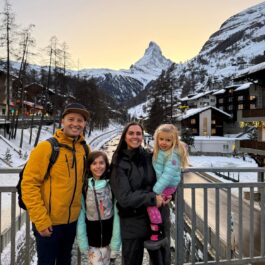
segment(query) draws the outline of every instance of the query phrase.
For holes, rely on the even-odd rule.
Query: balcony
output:
[[[242,116],[240,120],[245,121],[265,121],[265,108],[260,108],[262,109],[254,109],[242,110]]]
[[[242,152],[246,153],[250,153],[258,155],[264,155],[265,157],[265,142],[261,142],[252,140],[241,140],[243,141],[239,141],[236,143],[239,151]]]

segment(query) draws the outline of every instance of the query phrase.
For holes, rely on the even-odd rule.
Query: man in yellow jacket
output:
[[[76,232],[76,225],[80,210],[81,202],[82,187],[85,170],[85,151],[82,145],[84,141],[83,133],[89,114],[85,107],[78,103],[71,103],[64,109],[62,123],[64,129],[57,130],[54,136],[61,146],[58,157],[54,165],[51,167],[49,176],[45,178],[52,150],[51,144],[47,141],[40,142],[31,153],[23,174],[23,178],[21,186],[22,192],[22,198],[27,208],[31,220],[33,224],[33,231],[36,239],[36,243],[38,258],[38,265],[57,265],[71,265],[71,252]]]

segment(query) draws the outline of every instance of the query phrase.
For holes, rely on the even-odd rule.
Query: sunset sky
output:
[[[96,68],[127,69],[135,62],[142,57],[150,41],[156,42],[161,48],[163,55],[175,62],[183,62],[198,54],[203,45],[207,41],[211,34],[218,30],[223,22],[233,15],[263,1],[258,0],[133,0],[10,0],[17,24],[26,27],[30,24],[36,24],[33,33],[37,46],[40,49],[48,45],[51,37],[56,36],[61,43],[66,41],[72,60],[71,68],[77,68],[79,60],[79,68]],[[36,63],[44,63],[43,59],[34,58]],[[3,11],[3,1],[1,0],[0,7]]]

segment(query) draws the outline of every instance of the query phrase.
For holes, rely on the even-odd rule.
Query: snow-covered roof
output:
[[[237,88],[234,90],[237,91],[248,89],[249,89],[252,84],[251,82],[247,82],[249,83],[245,83],[241,85]]]
[[[38,109],[43,109],[43,106],[39,105],[29,101],[23,101],[24,105],[26,105],[33,108]]]
[[[187,96],[183,98],[179,99],[182,101],[188,101],[197,99],[209,94],[213,93],[213,91],[205,91],[207,92],[202,92],[195,95],[191,97]]]
[[[225,89],[221,89],[213,93],[213,95],[216,95],[225,93]]]
[[[178,117],[178,119],[179,121],[184,120],[197,114],[205,111],[209,109],[213,109],[230,118],[231,118],[231,115],[226,112],[223,111],[215,107],[211,106],[206,106],[208,107],[199,108],[195,108],[189,109],[183,114]]]
[[[237,76],[234,78],[236,79],[247,76],[251,74],[259,72],[265,70],[265,62],[262,62],[262,63],[252,66],[239,72]]]

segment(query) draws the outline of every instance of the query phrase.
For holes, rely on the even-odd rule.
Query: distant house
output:
[[[257,139],[244,140],[237,142],[237,149],[241,152],[250,154],[256,161],[259,166],[265,166],[265,62],[259,64],[243,70],[236,76],[235,81],[239,81],[246,80],[252,83],[253,85],[252,89],[250,89],[250,97],[253,97],[254,101],[252,107],[242,109],[238,114],[239,121],[240,121],[242,126],[253,126],[257,128]],[[264,181],[264,174],[261,174],[262,181]]]
[[[183,128],[189,128],[192,132],[193,135],[208,136],[223,136],[223,124],[225,120],[228,120],[232,117],[229,114],[212,106],[208,106],[208,107],[188,109],[182,114],[177,117],[177,126]]]
[[[209,91],[205,92],[189,95],[186,97],[180,99],[182,106],[187,106],[190,108],[200,108],[208,106],[216,106],[216,97],[213,95],[214,91]]]
[[[230,134],[242,132],[242,128],[240,128],[238,120],[238,110],[251,109],[255,108],[256,102],[257,99],[255,95],[250,95],[250,90],[254,88],[254,84],[250,82],[246,83],[240,84],[233,84],[213,93],[214,96],[216,96],[216,107],[221,110],[222,110],[231,115],[231,119],[227,122],[224,123],[224,131],[226,134]]]

